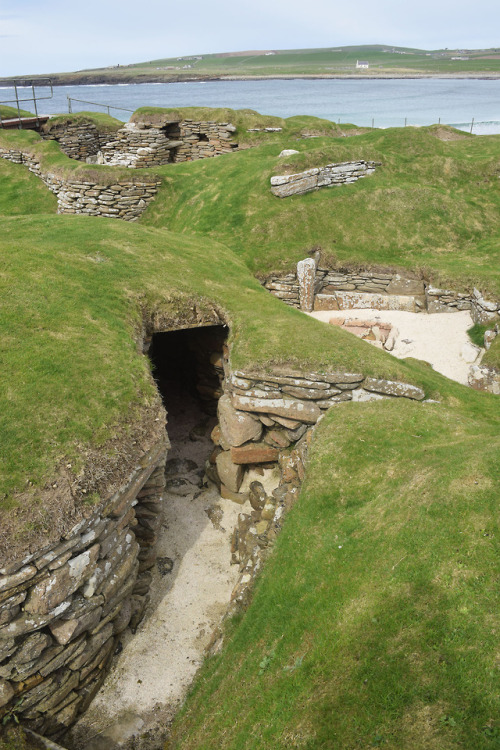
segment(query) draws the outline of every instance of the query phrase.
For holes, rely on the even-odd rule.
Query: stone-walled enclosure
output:
[[[60,143],[62,150],[68,157],[89,163],[96,163],[133,168],[144,168],[211,157],[231,152],[239,147],[233,140],[234,126],[229,123],[217,123],[213,121],[201,122],[177,118],[173,115],[161,117],[161,124],[148,122],[146,117],[136,122],[129,122],[115,132],[103,132],[92,122],[47,123],[42,134],[42,138],[56,140]]]
[[[99,131],[95,123],[90,121],[80,122],[67,122],[53,123],[49,120],[41,131],[41,137],[45,140],[56,140],[60,145],[62,151],[70,158],[81,161],[85,161],[90,158],[94,157],[100,150],[103,145],[113,136],[108,132]]]
[[[281,276],[272,275],[262,283],[272,294],[288,304],[308,312],[315,310],[342,310],[360,308],[371,308],[381,310],[402,310],[410,312],[450,313],[469,309],[475,323],[487,323],[500,315],[500,301],[493,302],[485,299],[479,290],[461,292],[437,288],[421,279],[392,272],[375,272],[367,270],[352,271],[347,269],[332,270],[320,266],[316,258],[309,258],[298,263],[297,272]]]
[[[128,180],[116,179],[107,185],[88,180],[64,179],[43,171],[37,158],[32,154],[13,149],[0,148],[0,157],[19,164],[25,164],[31,172],[38,176],[57,197],[59,214],[80,214],[121,219],[127,221],[137,221],[157,193],[161,182],[157,180],[132,179]]]
[[[323,167],[313,168],[297,174],[275,176],[271,177],[271,192],[276,196],[282,198],[307,193],[323,187],[329,187],[352,183],[373,173],[378,163],[361,161],[330,164]]]

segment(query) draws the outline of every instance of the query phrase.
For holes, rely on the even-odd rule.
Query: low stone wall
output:
[[[62,151],[70,158],[83,161],[96,156],[100,149],[103,143],[110,139],[110,133],[101,133],[93,122],[73,122],[53,124],[49,121],[43,128],[40,134],[44,140],[56,140],[60,145]]]
[[[155,563],[154,545],[159,524],[167,446],[165,439],[142,458],[120,490],[103,502],[90,518],[79,523],[60,541],[0,570],[0,716],[13,712],[24,725],[42,734],[58,736],[85,710],[102,683],[119,637],[127,628],[135,629],[142,618],[147,601],[151,575],[149,570]]]
[[[0,157],[19,164],[25,164],[31,172],[37,175],[52,192],[57,196],[58,204],[58,214],[81,214],[121,219],[127,221],[137,221],[149,204],[154,198],[161,183],[160,181],[120,180],[114,180],[110,185],[103,185],[91,181],[63,179],[42,171],[39,161],[31,154],[12,149],[8,150],[0,147]]]
[[[291,273],[281,276],[273,275],[262,283],[275,296],[290,305],[309,312],[313,310],[340,310],[360,308],[372,308],[382,310],[403,310],[411,312],[448,313],[470,309],[474,323],[486,323],[500,315],[500,301],[494,302],[486,300],[476,288],[471,292],[460,292],[436,288],[420,279],[395,273],[382,273],[363,270],[359,271],[341,270],[335,271],[319,267],[315,258],[309,258],[298,263],[297,273]]]
[[[419,388],[408,384],[367,377],[360,373],[310,373],[283,371],[262,375],[232,372],[225,360],[224,394],[218,404],[218,424],[211,435],[216,447],[205,467],[208,477],[219,486],[222,495],[242,504],[249,499],[252,509],[250,513],[241,513],[232,538],[232,562],[239,565],[240,573],[226,616],[230,616],[248,603],[253,581],[282,526],[284,515],[297,499],[304,476],[308,449],[316,425],[329,407],[352,401],[363,401],[403,397],[422,402],[425,393]],[[279,485],[271,494],[267,494],[262,483],[256,479],[247,486],[245,473],[262,471],[278,464],[280,475]],[[219,628],[213,635],[211,650],[216,651],[222,640],[222,632]]]
[[[373,173],[378,163],[361,160],[354,162],[346,162],[334,164],[329,164],[323,167],[313,168],[297,174],[275,176],[271,178],[271,192],[276,196],[282,198],[307,193],[323,187],[330,187],[354,182]]]

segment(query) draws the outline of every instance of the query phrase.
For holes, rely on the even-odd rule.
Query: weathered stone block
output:
[[[395,381],[391,381],[380,379],[366,378],[363,384],[365,390],[393,396],[409,398],[415,400],[422,400],[425,398],[425,394],[423,390],[415,386]]]
[[[238,447],[230,448],[231,459],[234,464],[250,464],[267,463],[277,461],[279,451],[276,449],[271,447],[264,443],[254,443]]]
[[[232,402],[236,409],[243,411],[252,411],[258,413],[267,413],[284,417],[289,419],[307,423],[314,423],[319,419],[320,411],[314,402],[305,402],[293,399],[254,399],[243,396],[233,395]]]
[[[232,456],[230,451],[224,451],[217,456],[216,460],[216,464],[219,477],[223,485],[232,492],[238,492],[242,483],[243,475],[243,467],[232,460]]]
[[[25,611],[31,614],[40,615],[46,614],[65,600],[80,587],[84,580],[92,575],[97,559],[100,545],[96,544],[94,546],[73,558],[65,565],[48,575],[31,590],[25,604]]]
[[[229,396],[224,395],[219,399],[218,406],[218,415],[221,434],[225,442],[231,446],[238,446],[249,441],[258,440],[262,433],[262,423],[245,412],[236,410],[233,405]]]

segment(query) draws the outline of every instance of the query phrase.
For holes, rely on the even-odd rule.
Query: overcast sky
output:
[[[259,49],[282,49],[376,43],[423,48],[479,48],[500,46],[500,2],[495,0],[424,0],[408,3],[397,0],[358,0],[351,2],[336,0],[254,0],[244,3],[233,0],[191,0],[187,3],[172,3],[167,0],[85,0],[79,3],[68,0],[0,0],[0,75],[20,75],[69,71],[190,54]]]

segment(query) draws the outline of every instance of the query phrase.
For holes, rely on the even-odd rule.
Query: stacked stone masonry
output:
[[[110,134],[105,132],[100,132],[95,124],[90,122],[71,123],[73,122],[53,124],[49,122],[44,127],[41,133],[41,137],[45,140],[56,140],[60,145],[62,151],[70,158],[81,161],[86,161],[95,157],[100,150],[102,145],[110,139]]]
[[[299,195],[325,187],[337,186],[354,182],[373,173],[378,163],[361,161],[330,164],[323,167],[313,168],[297,174],[275,176],[271,178],[271,191],[275,196],[283,198],[295,195]]]
[[[263,282],[265,287],[275,296],[282,300],[287,304],[309,312],[313,310],[338,310],[362,308],[405,310],[411,312],[446,313],[465,310],[470,310],[474,323],[486,323],[496,318],[500,313],[500,301],[493,302],[485,299],[479,290],[475,289],[470,292],[460,292],[437,288],[417,278],[405,277],[397,273],[383,273],[368,271],[332,270],[319,267],[314,259],[309,258],[298,264],[297,273],[289,273],[282,276],[273,275]]]
[[[94,123],[73,123],[52,125],[49,123],[42,137],[57,140],[65,154],[71,158],[87,162],[134,168],[144,168],[211,157],[231,152],[239,147],[232,139],[235,128],[230,123],[196,122],[188,119],[180,121],[174,119],[159,126],[144,122],[129,122],[113,133],[100,132]]]
[[[19,721],[36,732],[59,737],[88,706],[102,683],[120,635],[128,628],[134,630],[142,618],[147,603],[151,568],[155,561],[154,547],[160,518],[167,444],[163,441],[143,457],[121,489],[105,501],[90,518],[79,523],[65,538],[29,557],[0,569],[0,716],[14,709]]]
[[[327,373],[282,371],[263,375],[232,372],[225,358],[223,392],[218,407],[218,423],[211,436],[215,447],[206,465],[207,476],[218,485],[222,496],[243,504],[248,499],[252,509],[250,513],[241,513],[232,540],[232,562],[240,566],[240,577],[233,591],[227,616],[246,606],[253,581],[282,525],[284,515],[297,498],[304,475],[308,447],[316,425],[328,408],[352,401],[363,401],[402,397],[421,402],[425,396],[421,389],[408,384],[367,377],[360,373],[331,372]],[[247,488],[245,473],[272,467],[277,464],[280,472],[279,486],[269,495],[260,481],[252,481]],[[215,651],[223,634],[219,629],[214,635],[212,647]]]
[[[107,185],[99,184],[92,181],[65,179],[56,176],[48,172],[43,172],[37,159],[31,154],[17,150],[8,150],[0,147],[0,157],[4,158],[15,163],[25,164],[31,172],[38,176],[51,191],[57,196],[58,204],[58,214],[81,214],[119,219],[133,222],[137,221],[158,192],[161,181],[117,180]]]

